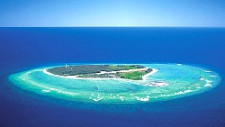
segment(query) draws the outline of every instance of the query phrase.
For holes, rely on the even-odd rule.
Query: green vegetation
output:
[[[57,67],[49,69],[47,69],[48,72],[58,75],[68,76],[72,76],[82,74],[101,73],[99,72],[104,71],[108,72],[113,71],[118,71],[122,70],[137,69],[144,68],[144,66],[136,65],[74,65],[70,66],[67,66]]]
[[[145,71],[135,71],[133,72],[123,73],[119,73],[120,78],[130,79],[135,80],[142,80],[142,77],[149,72]]]
[[[134,65],[122,65],[124,66],[120,65],[121,66],[117,65],[118,66],[113,65],[109,65],[109,69],[114,70],[126,70],[133,69],[144,68],[142,66]]]
[[[71,66],[66,66],[58,67],[47,69],[47,71],[53,74],[63,76],[76,76],[82,78],[122,78],[136,80],[142,80],[142,76],[152,71],[153,70],[140,65],[73,65]],[[127,70],[132,70],[128,72]],[[100,72],[104,71],[103,72],[103,73]]]

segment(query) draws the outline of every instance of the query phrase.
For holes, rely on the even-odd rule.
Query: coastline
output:
[[[149,76],[159,71],[157,69],[153,69],[152,67],[152,71],[149,73],[145,74],[142,78],[143,81],[146,81],[148,76]]]

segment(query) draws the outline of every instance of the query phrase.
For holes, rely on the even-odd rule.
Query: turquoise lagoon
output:
[[[139,64],[157,70],[157,72],[147,76],[145,80],[139,81],[119,79],[81,79],[69,78],[51,75],[44,73],[44,69],[50,68],[56,66],[52,66],[37,68],[22,72],[10,75],[9,79],[13,84],[22,89],[28,91],[33,92],[37,94],[70,101],[76,101],[90,103],[116,104],[137,103],[146,103],[156,101],[168,100],[180,97],[188,96],[210,90],[218,85],[220,81],[220,76],[216,73],[211,70],[204,68],[195,66],[178,64]]]

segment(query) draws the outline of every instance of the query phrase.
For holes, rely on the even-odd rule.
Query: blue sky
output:
[[[3,27],[13,26],[20,27],[78,27],[86,26],[84,27],[93,26],[114,26],[118,27],[123,26],[142,26],[165,27],[225,27],[225,0],[0,0],[0,26]]]

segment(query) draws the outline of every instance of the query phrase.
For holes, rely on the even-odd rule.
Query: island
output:
[[[68,65],[63,64],[51,66],[47,66],[35,68],[9,75],[9,80],[17,87],[40,95],[70,101],[89,103],[114,104],[128,104],[145,103],[157,101],[162,101],[193,95],[207,91],[217,86],[221,82],[221,77],[215,72],[205,68],[181,64],[82,64],[76,63]]]
[[[66,66],[55,67],[48,69],[44,70],[54,75],[61,76],[73,76],[76,78],[117,78],[133,80],[143,80],[143,77],[153,71],[153,69],[140,65],[69,65],[64,65]]]

